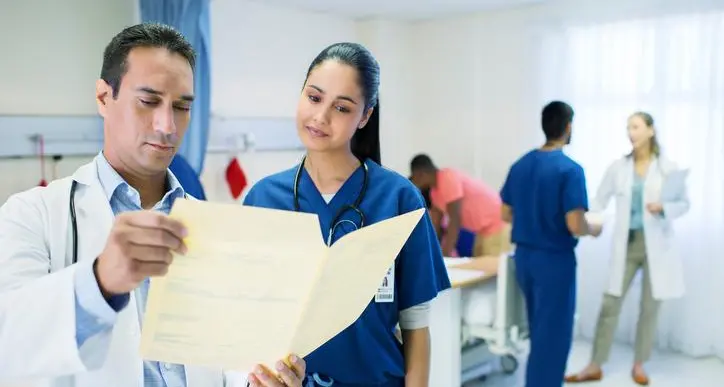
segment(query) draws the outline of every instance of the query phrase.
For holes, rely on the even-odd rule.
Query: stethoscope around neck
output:
[[[77,263],[78,259],[78,231],[77,218],[75,204],[75,200],[74,200],[77,187],[77,181],[73,180],[70,187],[69,208],[71,222],[73,251],[72,256],[72,264]],[[190,197],[184,192],[184,198],[188,199]]]
[[[352,225],[356,230],[365,226],[365,216],[360,207],[362,201],[366,193],[368,182],[368,168],[366,164],[363,160],[360,160],[363,170],[363,180],[361,189],[354,203],[345,205],[340,208],[332,220],[331,225],[327,239],[327,246],[331,246],[333,236],[337,226],[347,223]],[[298,167],[295,175],[293,189],[294,211],[300,211],[299,195],[298,190],[306,158],[306,154],[302,159]],[[346,211],[352,211],[356,213],[359,218],[359,227],[353,220],[342,219],[342,217]]]

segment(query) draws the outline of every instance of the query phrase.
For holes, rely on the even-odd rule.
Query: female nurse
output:
[[[635,357],[631,377],[638,385],[649,385],[649,379],[643,368],[643,363],[648,360],[654,343],[658,310],[662,300],[682,297],[684,290],[684,281],[681,258],[669,245],[673,236],[672,221],[688,212],[689,203],[686,187],[682,186],[676,196],[661,199],[661,186],[667,174],[677,170],[677,166],[670,160],[662,155],[656,138],[653,118],[649,113],[638,112],[631,115],[628,120],[628,133],[632,146],[631,153],[614,161],[608,169],[591,206],[591,211],[604,211],[612,197],[616,197],[616,217],[613,240],[613,256],[611,260],[611,275],[598,320],[591,362],[581,373],[567,377],[568,384],[602,380],[603,374],[601,367],[608,359],[623,300],[636,273],[642,271],[642,287],[640,309],[635,344]]]
[[[325,243],[332,244],[345,234],[360,228],[426,206],[421,193],[407,178],[380,166],[378,87],[379,83],[379,65],[369,51],[359,44],[337,43],[326,48],[311,62],[298,104],[296,116],[297,132],[306,149],[306,154],[298,166],[262,179],[251,188],[244,201],[246,205],[318,214]],[[306,357],[307,368],[306,387],[378,386],[382,387],[427,386],[429,376],[430,340],[428,326],[429,303],[441,291],[450,287],[440,248],[429,216],[425,215],[410,236],[377,293],[356,322]],[[398,323],[402,331],[403,345],[395,338],[395,329]]]

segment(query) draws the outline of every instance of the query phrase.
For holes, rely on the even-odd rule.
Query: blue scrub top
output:
[[[631,201],[631,208],[629,228],[631,230],[642,230],[643,226],[644,206],[643,207],[644,184],[644,178],[634,171],[633,174],[633,181]]]
[[[400,311],[434,299],[439,292],[451,287],[440,248],[429,214],[425,214],[414,230],[398,256],[395,263],[394,298],[393,302],[376,302],[373,298],[358,320],[346,329],[306,357],[308,374],[318,373],[331,378],[341,384],[377,385],[396,379],[404,378],[405,370],[402,347],[394,335]],[[368,175],[368,185],[360,207],[365,216],[365,226],[421,208],[425,208],[425,202],[419,190],[406,178],[367,159]],[[364,172],[361,166],[348,179],[328,204],[324,199],[305,170],[301,174],[299,185],[300,211],[318,214],[323,238],[327,240],[333,218],[341,207],[355,202],[362,187]],[[290,169],[264,178],[252,187],[245,198],[244,205],[294,211],[293,187],[297,166]],[[333,242],[355,229],[347,221],[336,227],[333,237]],[[359,217],[352,211],[346,211],[342,218],[359,224]]]
[[[547,151],[533,150],[522,157],[512,165],[501,191],[502,201],[512,208],[513,217],[512,228],[512,242],[523,248],[560,253],[573,254],[579,240],[569,232],[565,219],[565,213],[577,209],[588,210],[588,201],[585,178],[583,168],[560,150]]]
[[[185,192],[197,199],[202,200],[206,200],[205,193],[199,177],[196,172],[181,155],[177,154],[173,159],[169,167],[169,168],[184,189]]]

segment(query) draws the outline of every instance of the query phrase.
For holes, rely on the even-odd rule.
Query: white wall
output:
[[[328,45],[337,41],[356,40],[355,23],[350,20],[329,15],[282,8],[255,2],[232,0],[213,0],[212,4],[212,114],[221,117],[294,117],[297,104],[308,66],[317,54]],[[284,152],[258,152],[239,155],[239,159],[251,183],[267,175],[291,167],[300,160],[301,153],[296,151]],[[209,200],[222,201],[231,201],[224,177],[224,169],[231,155],[209,154],[205,162],[205,169],[202,178]]]
[[[417,107],[412,104],[417,89],[415,85],[415,73],[409,69],[416,64],[412,61],[414,50],[409,44],[414,38],[409,34],[410,30],[406,24],[387,20],[370,20],[357,23],[357,34],[359,41],[367,47],[375,56],[380,66],[380,88],[379,92],[380,106],[380,127],[381,157],[383,165],[404,175],[408,175],[409,161],[414,153],[414,147],[410,140],[411,136],[415,133],[412,120]]]
[[[261,3],[233,0],[213,0],[212,5],[212,28],[214,60],[212,64],[213,84],[212,113],[224,117],[294,117],[296,107],[308,66],[319,52],[332,43],[344,41],[357,41],[363,43],[374,53],[382,68],[380,97],[382,101],[381,118],[383,164],[405,174],[411,152],[407,120],[410,116],[407,104],[414,93],[407,85],[412,82],[411,75],[407,70],[407,31],[401,23],[377,20],[357,23],[344,17],[265,5]],[[299,152],[242,154],[239,159],[252,176],[252,181],[271,173],[293,166],[301,156]],[[215,200],[227,200],[222,168],[228,157],[221,155],[209,155],[203,181],[206,187],[217,193],[211,198]]]
[[[103,48],[114,35],[134,19],[133,0],[104,1],[88,0],[65,0],[61,1],[31,0],[18,1],[0,0],[0,48],[3,52],[0,65],[0,114],[29,115],[84,115],[95,114],[96,108],[93,96],[96,80],[99,74],[102,61]]]
[[[0,14],[0,48],[3,53],[0,70],[0,114],[55,115],[95,115],[94,84],[100,70],[103,49],[112,36],[125,26],[135,22],[135,0],[114,1],[68,0],[62,2],[42,2],[38,0],[15,2],[4,0]],[[356,40],[357,27],[353,21],[329,15],[303,12],[237,0],[213,0],[212,5],[212,114],[224,117],[293,117],[307,67],[316,54],[329,44],[343,40]],[[0,160],[0,202],[4,202],[9,195],[36,185],[40,179],[40,168],[38,159]],[[240,160],[251,183],[264,176],[291,166],[299,160],[299,152],[260,152],[240,155]],[[213,154],[207,158],[202,180],[210,200],[231,201],[224,178],[224,169],[231,155]],[[67,176],[89,158],[81,157],[64,160],[58,166],[58,177]],[[91,14],[103,15],[95,19]]]
[[[408,69],[414,73],[412,86],[415,99],[410,103],[416,107],[407,121],[412,123],[412,143],[414,149],[429,153],[439,166],[452,166],[465,170],[496,188],[501,186],[510,164],[526,150],[544,141],[539,122],[539,112],[545,102],[559,96],[542,93],[539,87],[545,76],[539,72],[542,32],[550,28],[560,28],[563,23],[602,22],[665,13],[705,10],[724,6],[722,0],[700,0],[689,2],[674,0],[616,0],[605,2],[594,0],[549,0],[541,4],[475,14],[469,16],[417,23],[409,28],[408,35],[412,37],[412,64]]]
[[[117,32],[134,21],[136,9],[134,0],[105,1],[85,0],[67,0],[61,1],[27,0],[20,1],[0,0],[0,95],[0,115],[96,115],[94,96],[95,81],[99,75],[104,47]],[[40,180],[40,161],[33,159],[17,160],[0,160],[0,204],[11,194],[35,186]],[[57,167],[58,177],[67,176],[89,159],[82,157],[73,157],[60,162]],[[48,180],[52,175],[49,160],[46,170]]]
[[[328,45],[340,41],[356,40],[355,22],[335,16],[264,5],[260,2],[232,0],[215,0],[211,2],[212,28],[212,46],[213,58],[212,67],[213,113],[222,116],[293,117],[296,111],[297,102],[308,66],[317,54]]]
[[[526,14],[536,11],[533,6],[513,11],[485,13],[447,20],[418,23],[412,27],[414,36],[417,88],[414,147],[421,152],[428,152],[439,167],[450,166],[459,168],[481,179],[496,188],[502,184],[510,164],[526,149],[541,141],[537,121],[537,102],[534,97],[534,51],[535,36],[526,24]]]
[[[590,0],[552,0],[547,4],[411,24],[382,20],[355,22],[338,16],[287,9],[244,0],[213,0],[212,5],[212,114],[223,117],[293,117],[307,66],[319,51],[332,42],[347,40],[360,41],[371,49],[381,64],[382,149],[384,165],[405,174],[410,157],[417,152],[429,152],[439,165],[458,167],[499,188],[511,162],[527,149],[542,141],[538,119],[540,106],[556,95],[540,95],[537,90],[542,77],[538,72],[540,31],[565,21],[600,21],[694,8],[677,0],[646,0],[634,3],[618,0],[614,6]],[[63,5],[32,0],[20,2],[3,1],[3,11],[0,15],[0,48],[4,54],[0,66],[0,114],[95,114],[92,85],[98,74],[103,47],[114,33],[134,22],[135,0],[104,2],[85,0],[64,0]],[[0,160],[0,202],[12,193],[38,184],[38,160]],[[273,152],[239,156],[251,182],[296,163],[300,152]],[[222,173],[230,155],[210,154],[202,178],[211,200],[230,201]],[[88,158],[65,160],[59,166],[59,176],[67,175]],[[698,0],[697,9],[717,6],[719,0]]]

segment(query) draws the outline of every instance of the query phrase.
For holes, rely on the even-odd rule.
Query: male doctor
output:
[[[136,387],[141,386],[198,387],[246,386],[247,376],[214,369],[143,361],[139,355],[140,326],[145,306],[149,276],[164,276],[172,260],[171,251],[184,253],[184,226],[166,216],[174,200],[186,196],[183,189],[168,168],[188,126],[193,98],[195,53],[183,36],[167,25],[143,24],[127,28],[114,37],[105,49],[100,79],[96,83],[96,102],[104,123],[104,150],[90,163],[78,169],[72,177],[55,181],[45,188],[35,188],[12,196],[0,209],[0,380],[22,380],[33,386],[66,387]],[[301,386],[306,364],[299,357],[291,356],[291,368],[279,361],[277,377],[260,369],[248,376],[249,385],[270,387]]]

